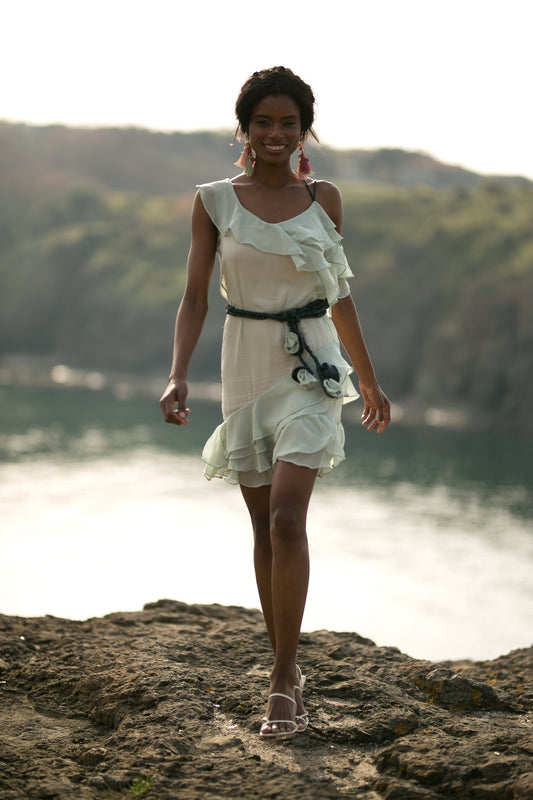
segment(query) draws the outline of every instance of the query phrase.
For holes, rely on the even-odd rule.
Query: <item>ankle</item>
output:
[[[270,677],[271,687],[284,685],[292,687],[298,684],[298,676],[295,663],[289,666],[285,665],[274,665]]]

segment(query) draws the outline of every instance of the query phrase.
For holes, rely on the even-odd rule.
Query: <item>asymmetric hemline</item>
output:
[[[359,397],[349,377],[352,369],[342,357],[337,333],[330,316],[300,320],[301,330],[319,361],[334,365],[339,373],[339,397],[328,397],[316,377],[316,368],[310,363],[312,373],[302,385],[292,378],[293,369],[300,363],[289,351],[286,339],[287,325],[271,319],[255,319],[227,316],[224,326],[222,349],[222,403],[223,421],[215,430],[204,447],[205,477],[222,477],[228,482],[251,486],[271,484],[275,463],[280,460],[316,469],[321,477],[344,459],[344,431],[340,420],[342,405]],[[226,179],[198,186],[203,205],[218,230],[217,248],[220,264],[220,289],[223,297],[231,306],[269,314],[306,305],[317,299],[327,300],[330,306],[350,293],[346,278],[352,277],[335,225],[318,202],[313,201],[305,211],[290,219],[275,223],[266,222],[242,206],[231,181]]]

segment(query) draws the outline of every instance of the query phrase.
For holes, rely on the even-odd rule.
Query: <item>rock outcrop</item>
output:
[[[260,612],[235,607],[193,606],[167,600],[147,605],[142,612],[114,614],[81,622],[54,618],[0,617],[0,795],[3,800],[39,799],[140,798],[163,800],[283,798],[321,799],[359,797],[369,800],[434,800],[445,798],[495,800],[533,799],[532,649],[516,651],[489,662],[432,663],[411,658],[393,647],[379,647],[355,634],[323,631],[303,634],[298,658],[308,677],[304,697],[310,716],[309,731],[286,741],[262,741],[257,735],[266,700],[270,652]]]

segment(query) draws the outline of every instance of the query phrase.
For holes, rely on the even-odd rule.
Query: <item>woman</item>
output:
[[[188,260],[186,289],[177,314],[172,371],[160,404],[167,423],[188,425],[186,373],[206,317],[208,289],[217,251],[221,266],[220,291],[228,303],[222,350],[223,421],[204,447],[205,474],[239,484],[251,518],[254,535],[254,564],[261,604],[274,655],[268,703],[260,733],[262,737],[291,736],[306,729],[308,721],[301,695],[305,679],[295,661],[308,584],[309,568],[306,515],[315,480],[343,459],[344,434],[340,420],[341,405],[358,397],[348,376],[352,370],[340,354],[339,337],[356,371],[364,404],[362,423],[368,430],[383,433],[390,421],[390,406],[376,379],[346,279],[352,275],[341,247],[342,202],[338,188],[329,182],[305,179],[310,167],[302,147],[314,121],[314,98],[311,88],[284,66],[255,72],[243,86],[236,104],[238,134],[246,138],[242,157],[237,164],[245,169],[238,177],[200,186],[192,210],[192,241]],[[290,157],[299,148],[298,172],[292,170]]]

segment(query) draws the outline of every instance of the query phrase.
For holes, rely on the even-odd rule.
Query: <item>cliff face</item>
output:
[[[260,612],[216,606],[189,606],[173,601],[159,601],[136,613],[119,613],[82,622],[47,617],[30,619],[0,616],[0,794],[4,800],[24,798],[206,798],[329,798],[356,797],[413,800],[436,798],[533,798],[531,711],[533,698],[530,669],[533,649],[516,651],[490,662],[436,664],[415,660],[393,648],[378,647],[353,633],[317,632],[303,635],[298,659],[308,677],[305,698],[311,722],[308,732],[282,743],[260,740],[257,735],[266,700],[270,654]]]

